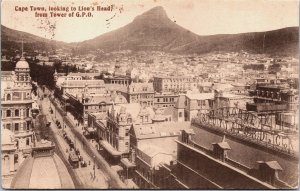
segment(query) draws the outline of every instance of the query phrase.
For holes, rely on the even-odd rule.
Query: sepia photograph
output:
[[[92,0],[1,0],[1,183],[2,189],[98,189],[163,189],[196,189],[203,190],[236,189],[240,190],[299,189],[299,4],[297,0]]]

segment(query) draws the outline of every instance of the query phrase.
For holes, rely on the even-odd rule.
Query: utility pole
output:
[[[94,180],[95,178],[95,156],[93,156],[94,164],[93,168],[94,172]]]

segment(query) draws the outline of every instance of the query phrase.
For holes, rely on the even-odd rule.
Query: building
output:
[[[16,149],[23,151],[23,156],[19,157],[24,157],[30,152],[32,144],[33,133],[32,124],[32,105],[34,102],[32,98],[32,90],[29,65],[26,61],[24,57],[21,57],[20,61],[17,62],[14,72],[6,72],[1,78],[1,121],[3,129],[7,129],[13,132],[15,139]]]
[[[62,94],[66,94],[67,93],[75,95],[82,95],[83,93],[91,95],[96,94],[102,94],[106,93],[105,88],[104,81],[102,80],[67,80],[62,83],[60,88],[62,92]]]
[[[156,121],[151,124],[139,125],[132,126],[129,132],[130,138],[131,157],[129,159],[130,162],[135,165],[135,169],[133,168],[126,169],[125,163],[123,165],[127,171],[131,172],[128,178],[132,178],[132,175],[134,181],[139,187],[144,188],[179,188],[174,184],[170,184],[170,182],[174,181],[174,177],[170,176],[171,170],[170,170],[173,166],[177,157],[177,145],[175,140],[177,140],[182,130],[190,128],[190,122],[160,122]],[[162,145],[167,145],[167,147],[162,147]],[[165,178],[169,176],[168,180]],[[167,174],[166,176],[162,175]],[[133,172],[131,171],[136,170]]]
[[[196,117],[199,112],[202,113],[208,112],[210,109],[226,107],[237,107],[241,109],[246,109],[246,105],[248,102],[252,102],[252,98],[248,96],[244,95],[227,93],[223,93],[222,91],[216,91],[216,89],[214,93],[188,93],[184,95],[183,94],[179,95],[175,108],[177,109],[178,115],[178,121],[190,121],[193,119],[192,118]]]
[[[84,95],[82,94],[89,95],[105,94],[106,92],[104,81],[102,80],[94,79],[92,76],[94,75],[88,76],[89,75],[84,76],[78,74],[78,76],[74,73],[72,73],[66,76],[58,76],[57,72],[55,72],[54,75],[54,79],[56,83],[55,92],[56,97],[68,99],[65,95],[68,93],[78,97]]]
[[[154,91],[157,92],[184,92],[190,90],[197,87],[197,83],[196,79],[190,77],[180,76],[157,77],[159,76],[155,77],[154,78],[153,84],[154,88]]]
[[[149,107],[142,107],[137,103],[131,103],[125,104],[113,105],[109,111],[107,119],[106,124],[98,124],[98,129],[103,129],[102,133],[100,133],[101,137],[99,137],[100,141],[100,145],[104,148],[107,158],[113,163],[118,163],[120,160],[120,158],[128,157],[130,149],[129,144],[129,131],[132,125],[139,124],[147,124],[152,122],[151,120],[154,115],[154,111]],[[105,128],[105,134],[104,132]]]
[[[143,106],[153,106],[154,104],[154,95],[153,84],[151,83],[132,83],[127,87],[127,91],[125,92],[121,92],[122,95],[127,98],[128,103],[138,103],[142,105]]]
[[[119,93],[114,93],[116,94],[92,95],[85,95],[82,97],[76,97],[70,94],[66,94],[68,97],[68,105],[67,110],[69,111],[75,116],[79,119],[82,119],[83,123],[83,124],[87,125],[88,113],[102,113],[107,114],[108,111],[112,104],[126,104],[127,102],[126,98]]]
[[[255,89],[251,91],[250,92],[250,96],[253,96],[254,100],[254,104],[249,104],[247,105],[247,109],[252,111],[263,112],[278,110],[285,111],[283,110],[288,110],[292,111],[297,110],[299,105],[298,100],[298,90],[294,90],[290,88],[287,84],[275,84],[265,83],[263,84],[257,84]]]
[[[10,130],[1,128],[1,148],[2,164],[1,162],[2,169],[1,173],[2,177],[2,185],[4,188],[8,188],[10,185],[11,180],[15,173],[17,168],[17,162],[18,162],[15,158],[17,155],[17,151],[16,153],[17,148],[16,147],[14,137],[14,133]]]
[[[176,177],[186,188],[195,189],[203,188],[210,189],[255,189],[296,188],[298,185],[298,169],[298,150],[297,141],[293,143],[294,138],[298,133],[294,133],[290,132],[290,136],[286,136],[282,130],[274,134],[273,131],[268,130],[266,125],[250,112],[243,112],[232,109],[225,110],[220,108],[209,114],[202,114],[192,120],[191,126],[193,132],[183,131],[181,138],[178,142],[177,161],[177,169],[172,172]],[[218,169],[217,171],[210,169]],[[248,129],[251,128],[251,133]]]
[[[107,84],[117,84],[125,86],[129,86],[130,85],[132,80],[131,79],[129,76],[109,76],[106,78],[104,78],[104,82]]]
[[[157,108],[166,107],[175,106],[175,104],[177,101],[178,96],[177,94],[169,93],[155,93],[154,96],[154,106],[152,107]]]

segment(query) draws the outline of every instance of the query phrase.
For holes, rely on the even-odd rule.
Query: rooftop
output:
[[[158,137],[177,136],[180,134],[181,130],[190,128],[190,122],[162,122],[164,123],[154,124],[134,125],[133,127],[135,135],[138,139],[156,138]]]
[[[11,188],[14,189],[75,189],[74,184],[70,175],[67,170],[67,169],[61,159],[55,154],[53,156],[41,157],[36,158],[32,157],[27,157],[22,164],[14,177],[12,181]]]
[[[195,94],[186,94],[186,97],[190,98],[189,99],[204,100],[210,99],[214,99],[214,93],[197,93]]]

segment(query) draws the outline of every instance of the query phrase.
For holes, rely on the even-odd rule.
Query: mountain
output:
[[[298,54],[298,49],[299,27],[291,27],[272,31],[260,32],[254,32],[238,34],[227,34],[204,36],[200,36],[176,24],[176,23],[169,19],[163,7],[156,7],[136,17],[132,22],[125,26],[116,30],[104,34],[92,39],[77,44],[81,52],[97,49],[103,49],[106,51],[125,49],[138,50],[162,50],[170,52],[185,53],[207,53],[213,51],[238,51],[243,50],[254,53],[269,53],[267,54],[294,56]]]
[[[1,44],[2,50],[5,49],[8,51],[14,51],[17,49],[21,50],[21,44],[23,39],[24,45],[24,50],[28,52],[30,52],[36,50],[43,50],[47,51],[54,50],[58,47],[62,48],[60,47],[68,46],[68,44],[63,42],[51,40],[44,38],[28,33],[11,29],[1,25]]]
[[[149,49],[154,49],[170,51],[176,50],[178,48],[183,45],[187,45],[197,40],[199,37],[198,35],[189,31],[178,25],[169,19],[165,11],[162,7],[156,7],[137,17],[132,22],[125,26],[121,28],[104,34],[97,37],[93,39],[81,42],[79,46],[81,50],[88,49],[92,49],[99,48],[108,51],[122,49],[142,50]]]
[[[180,26],[168,18],[167,14],[163,7],[155,7],[138,16],[130,23],[125,26],[113,31],[101,35],[92,39],[77,43],[67,43],[46,39],[27,33],[10,29],[1,25],[1,41],[2,49],[13,50],[21,46],[22,36],[24,40],[24,48],[26,51],[31,50],[54,50],[56,47],[72,49],[81,54],[86,53],[91,50],[102,49],[106,52],[117,50],[131,49],[132,50],[160,50],[168,52],[181,53],[207,53],[215,51],[239,51],[243,50],[252,53],[265,53],[275,55],[293,56],[298,57],[299,31],[299,27],[292,27],[263,32],[253,32],[238,34],[226,34],[203,36],[198,35]]]

